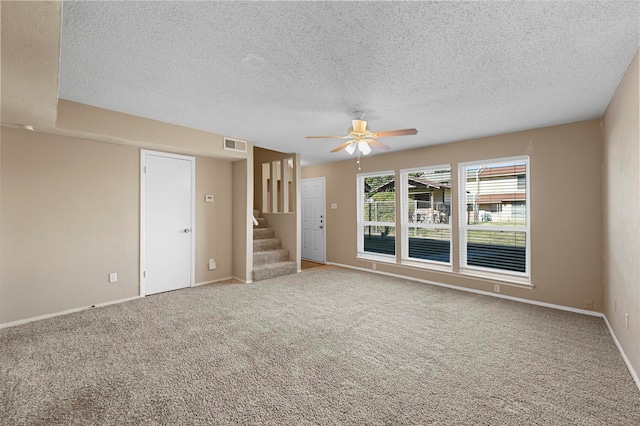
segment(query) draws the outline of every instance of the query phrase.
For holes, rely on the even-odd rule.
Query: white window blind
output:
[[[451,264],[451,167],[447,165],[435,167],[401,170],[402,214],[402,260],[433,262],[444,264]]]
[[[528,278],[530,273],[529,168],[529,160],[527,156],[461,164],[459,169],[460,195],[460,266],[466,270],[488,271]]]
[[[361,174],[357,176],[358,204],[358,255],[369,254],[395,257],[396,215],[396,205],[395,176],[393,172],[384,172],[377,174]]]

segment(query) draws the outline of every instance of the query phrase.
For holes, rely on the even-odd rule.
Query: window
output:
[[[529,157],[517,157],[513,158],[460,164],[460,263],[461,271],[482,275],[483,273],[508,275],[528,282],[530,270],[529,175]]]
[[[451,265],[451,167],[448,165],[435,167],[405,170],[401,171],[402,214],[401,218],[402,228],[402,261],[435,262]]]
[[[357,176],[358,206],[358,255],[368,257],[372,256],[395,261],[395,238],[396,220],[395,177],[394,172],[385,172],[377,174],[361,174]]]

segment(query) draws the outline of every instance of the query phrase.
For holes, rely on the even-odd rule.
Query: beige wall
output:
[[[237,161],[232,164],[232,191],[234,195],[232,202],[232,213],[233,217],[232,224],[232,272],[234,277],[243,282],[250,282],[253,257],[252,233],[248,231],[253,228],[252,217],[251,202],[253,198],[253,166],[252,159],[245,160]]]
[[[139,295],[139,150],[134,148],[49,135],[21,130],[2,128],[2,188],[1,237],[3,246],[0,297],[0,324],[8,322],[135,296]],[[118,283],[108,283],[108,273],[118,272]]]
[[[232,250],[232,230],[230,225],[232,221],[232,171],[231,162],[207,157],[196,157],[196,236],[195,283],[209,282],[228,278],[232,276],[231,254]],[[215,259],[217,269],[209,271],[208,266],[209,259]],[[205,203],[206,194],[214,196],[214,203]]]
[[[62,2],[56,1],[12,2],[3,0],[0,4],[2,6],[0,32],[2,40],[1,57],[1,93],[2,123],[19,123],[33,125],[37,128],[54,126],[58,97],[58,80],[59,74],[61,15]]]
[[[604,312],[627,357],[638,375],[640,371],[640,117],[640,82],[639,52],[637,53],[626,73],[609,105],[603,118],[604,142],[604,202],[603,206],[604,218],[603,224],[604,234]],[[629,314],[629,328],[626,327],[625,314]]]
[[[429,147],[366,157],[362,161],[362,173],[451,163],[455,185],[458,162],[524,155],[530,155],[531,208],[531,249],[532,265],[531,278],[533,289],[502,285],[502,294],[583,309],[585,299],[592,299],[594,310],[603,311],[601,231],[601,181],[602,145],[600,119]],[[326,182],[326,250],[328,262],[371,268],[373,262],[356,259],[356,176],[358,172],[355,160],[350,160],[303,168],[302,179],[325,176]],[[443,283],[487,291],[493,291],[494,281],[467,277],[456,273],[458,266],[458,250],[453,251],[454,273],[445,273],[385,263],[377,263],[377,270]],[[457,223],[457,206],[454,195],[452,223]],[[454,225],[452,238],[457,240],[458,234]],[[338,209],[329,208],[332,203],[338,203]]]
[[[83,135],[92,135],[96,140],[135,146],[142,148],[192,155],[198,155],[230,159],[234,161],[238,159],[250,157],[251,143],[248,144],[246,153],[227,150],[223,149],[223,135],[216,134],[104,109],[60,99],[58,104],[56,128],[61,131],[74,132]]]
[[[7,128],[1,128],[1,232],[2,253],[0,279],[0,324],[139,296],[139,222],[140,154],[138,148],[89,140]],[[196,283],[231,277],[231,163],[227,160],[196,157]],[[218,268],[212,272],[207,270],[208,259],[214,257]],[[118,272],[118,283],[108,283],[108,273]],[[204,204],[204,193],[215,195],[213,204]]]

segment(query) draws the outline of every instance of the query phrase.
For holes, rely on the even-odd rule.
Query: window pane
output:
[[[466,221],[467,225],[488,225],[526,226],[526,202],[527,196],[526,179],[527,167],[525,161],[517,161],[508,163],[498,163],[479,166],[466,167],[466,190],[467,196]]]
[[[419,171],[411,172],[403,175],[406,179],[408,193],[404,194],[405,198],[408,216],[408,223],[441,223],[446,224],[450,223],[451,209],[451,173],[450,168],[442,169]]]
[[[451,170],[450,166],[441,166],[433,168],[415,169],[402,171],[402,221],[403,225],[402,258],[406,260],[425,260],[450,264],[451,240]]]
[[[368,198],[364,204],[364,215],[363,220],[369,222],[386,222],[395,223],[395,200],[380,201],[373,198]]]
[[[461,231],[460,236],[466,247],[460,253],[466,253],[466,258],[461,259],[461,266],[479,267],[493,269],[497,272],[529,274],[527,267],[530,263],[527,243],[530,226],[527,215],[529,199],[528,177],[529,169],[529,161],[526,157],[502,159],[497,159],[482,163],[462,165],[460,169],[461,185]]]
[[[395,255],[395,226],[382,226],[364,225],[364,230],[363,234],[364,242],[364,251],[368,252],[392,255]]]
[[[526,272],[526,232],[467,230],[467,264],[471,266],[476,266],[500,269],[509,271]]]
[[[360,192],[359,207],[360,211],[358,225],[362,231],[360,236],[358,247],[365,252],[394,255],[395,251],[396,191],[395,174],[381,174],[380,175],[360,176]]]
[[[409,257],[411,258],[450,263],[451,230],[442,228],[423,228],[409,227],[408,230]]]
[[[363,216],[360,220],[371,222],[389,222],[395,224],[395,175],[380,175],[378,176],[372,176],[364,177],[363,194]]]

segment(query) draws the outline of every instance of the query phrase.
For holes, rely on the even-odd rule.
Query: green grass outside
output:
[[[469,230],[467,234],[467,242],[474,243],[496,245],[516,247],[526,247],[526,234],[523,232],[501,231],[491,231]]]
[[[478,229],[469,229],[467,236],[468,243],[485,244],[498,246],[517,247],[526,247],[526,233],[517,231],[496,231],[482,230],[482,225],[491,226],[523,226],[526,224],[522,221],[517,222],[485,222],[478,224]],[[435,228],[415,228],[409,227],[409,238],[421,238],[440,241],[451,241],[451,232],[449,229]],[[380,237],[383,231],[390,231],[389,238],[395,235],[395,227],[384,228],[375,226],[371,228],[371,236]],[[368,235],[369,228],[365,227],[365,235]]]

